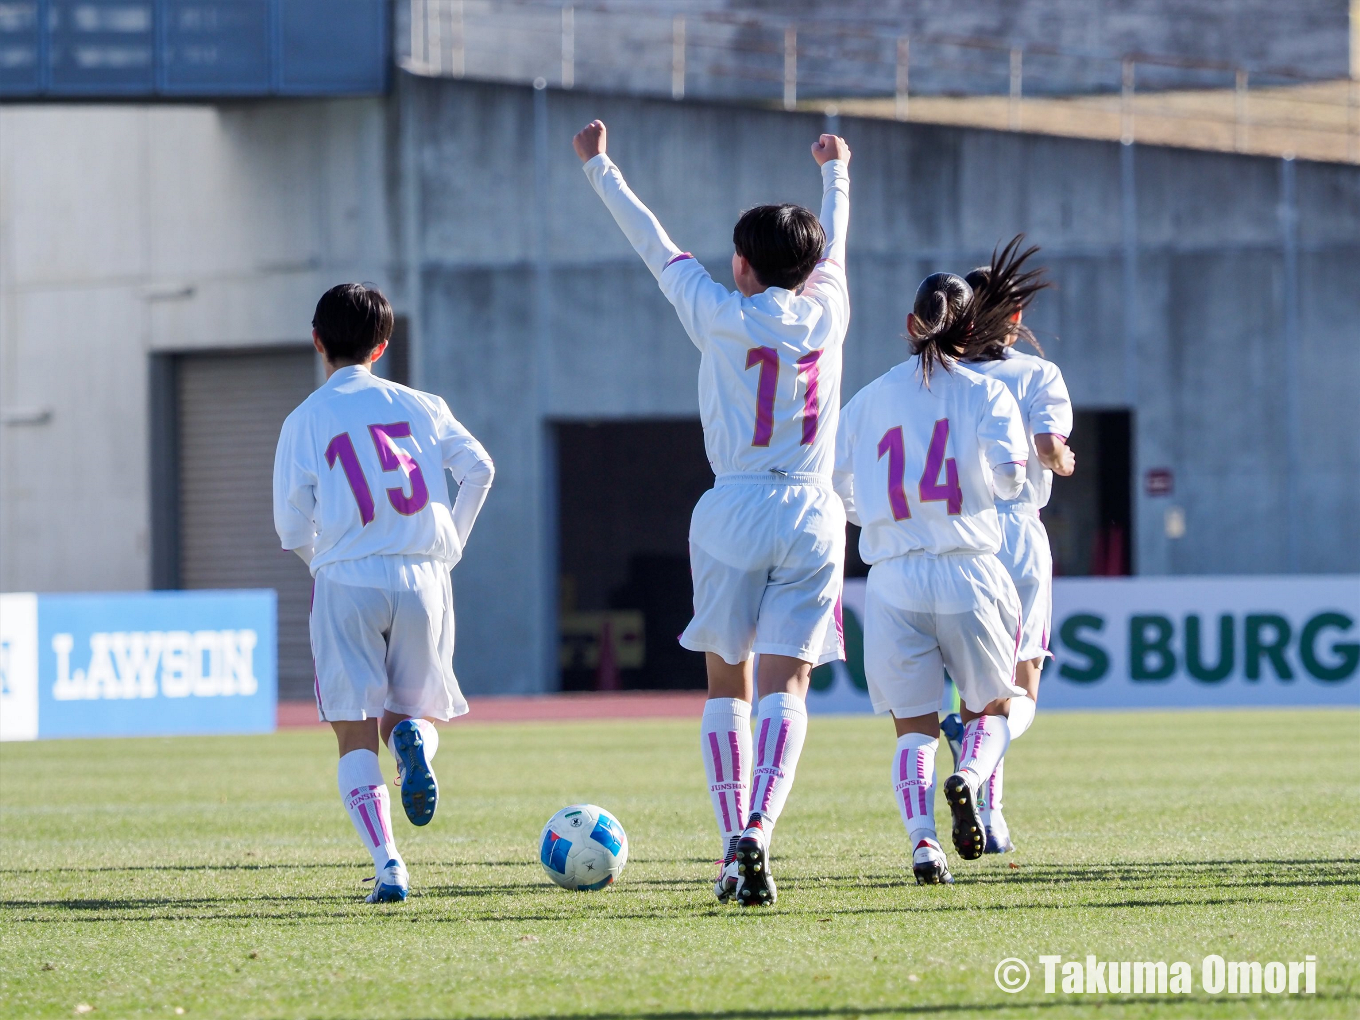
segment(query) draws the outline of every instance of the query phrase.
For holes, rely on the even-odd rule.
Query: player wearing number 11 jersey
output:
[[[995,499],[1018,496],[1025,477],[1028,442],[1016,402],[1004,384],[961,367],[955,362],[974,338],[1007,330],[1006,311],[982,314],[967,283],[952,274],[935,274],[922,283],[907,325],[914,356],[863,388],[844,408],[839,430],[836,482],[851,521],[861,525],[860,553],[871,566],[866,590],[865,670],[874,709],[893,714],[898,739],[892,767],[892,787],[913,849],[913,869],[919,884],[952,882],[934,827],[934,765],[945,669],[959,688],[966,725],[959,770],[945,785],[955,815],[954,843],[966,860],[983,853],[983,827],[976,810],[977,791],[1005,751],[1007,700],[1026,693],[1014,683],[1021,608],[1015,586],[996,554],[1002,544]]]
[[[315,692],[320,719],[330,723],[339,741],[338,791],[356,830],[373,859],[376,875],[370,903],[406,898],[408,875],[393,836],[388,795],[377,756],[380,737],[397,760],[403,806],[414,825],[432,820],[438,791],[431,765],[439,740],[431,719],[446,720],[469,711],[452,670],[454,620],[449,570],[458,562],[493,477],[493,464],[483,448],[453,417],[443,399],[376,377],[369,369],[383,355],[394,324],[392,308],[380,292],[357,283],[334,287],[319,300],[313,322],[313,341],[325,364],[327,381],[288,416],[281,431],[274,469],[274,517],[281,544],[307,562],[315,579],[310,628],[315,667]],[[450,505],[444,473],[448,468],[459,486],[457,499]]]
[[[805,700],[811,667],[843,656],[838,615],[844,547],[845,513],[831,485],[839,401],[841,351],[849,317],[844,251],[849,214],[848,146],[837,136],[823,134],[811,149],[824,185],[821,217],[794,205],[759,206],[743,214],[733,231],[735,293],[716,282],[698,261],[678,248],[626,183],[606,153],[606,126],[595,120],[573,140],[590,182],[673,306],[700,355],[699,400],[707,453],[717,480],[694,510],[689,537],[695,616],[680,639],[684,647],[706,653],[710,695],[701,724],[700,747],[724,853],[715,895],[747,905],[774,903],[776,892],[767,857],[770,835],[788,796],[807,727]],[[754,763],[751,718],[753,653],[760,656]]]

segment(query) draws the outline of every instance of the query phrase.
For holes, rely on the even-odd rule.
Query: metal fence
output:
[[[830,108],[849,114],[1101,138],[1349,162],[1360,161],[1360,81],[1319,78],[1299,68],[1249,68],[1149,54],[1084,53],[1039,45],[1016,46],[990,39],[898,34],[888,22],[819,19],[802,23],[773,15],[759,18],[710,10],[688,13],[540,0],[407,0],[398,10],[398,62],[414,74],[661,96],[764,103],[792,110]]]

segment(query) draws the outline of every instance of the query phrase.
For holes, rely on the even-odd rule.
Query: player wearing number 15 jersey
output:
[[[760,206],[743,213],[733,232],[735,293],[714,281],[702,264],[675,245],[648,209],[636,198],[606,153],[605,125],[595,120],[573,139],[588,179],[677,312],[683,326],[700,353],[699,400],[707,453],[717,481],[695,508],[689,533],[695,616],[680,639],[684,647],[706,653],[709,691],[699,742],[724,853],[715,895],[749,905],[773,903],[777,894],[767,859],[770,834],[788,796],[807,727],[805,699],[812,666],[843,656],[838,615],[844,547],[845,512],[831,485],[841,372],[841,349],[850,317],[844,253],[849,214],[848,146],[837,136],[823,134],[811,149],[824,184],[821,218],[796,205]],[[753,654],[760,655],[754,767],[751,716]]]
[[[493,465],[482,446],[454,419],[443,399],[375,377],[370,366],[384,353],[395,319],[382,293],[357,283],[334,287],[319,300],[313,322],[313,341],[325,364],[327,381],[287,417],[281,431],[274,469],[274,517],[281,544],[307,562],[315,579],[310,628],[315,667],[315,692],[320,718],[330,723],[339,741],[338,791],[355,828],[373,859],[377,877],[369,902],[405,899],[408,876],[393,836],[388,795],[377,756],[380,737],[397,760],[403,805],[411,822],[422,826],[432,820],[438,791],[431,765],[439,740],[431,719],[446,720],[469,711],[452,670],[454,620],[449,570],[458,562],[493,478]],[[460,488],[450,505],[444,470],[449,469]]]
[[[934,818],[934,763],[945,669],[959,688],[966,725],[959,771],[945,785],[953,809],[955,780],[964,783],[955,812],[955,846],[967,860],[982,856],[982,822],[976,818],[976,793],[1004,750],[1006,699],[1025,694],[1014,682],[1020,605],[1013,583],[996,554],[1002,542],[994,500],[1019,494],[1029,447],[1014,398],[1003,384],[956,365],[968,339],[1004,328],[1004,315],[981,315],[968,285],[957,276],[936,273],[921,284],[907,328],[915,355],[865,387],[845,407],[839,429],[836,483],[851,521],[861,525],[860,553],[871,566],[866,590],[865,670],[874,710],[893,714],[898,740],[891,773],[897,801],[912,844],[914,873],[922,885],[952,881],[936,836]]]

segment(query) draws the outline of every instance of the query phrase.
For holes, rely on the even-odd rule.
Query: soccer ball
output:
[[[571,890],[593,891],[607,887],[620,875],[627,861],[628,841],[623,827],[613,815],[598,806],[585,804],[564,807],[552,816],[543,830],[540,842],[540,861],[546,873],[558,885]]]

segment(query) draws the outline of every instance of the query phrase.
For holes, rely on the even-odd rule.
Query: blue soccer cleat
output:
[[[940,728],[948,743],[954,760],[954,772],[958,770],[962,754],[962,744],[964,729],[960,714],[956,712],[947,714],[941,721]]]
[[[388,861],[375,877],[375,886],[366,898],[366,902],[371,903],[402,902],[408,897],[409,882],[407,870],[400,860],[393,858]]]
[[[398,723],[392,731],[390,743],[397,755],[401,773],[400,780],[401,801],[407,817],[414,826],[425,826],[433,819],[438,799],[437,781],[426,758],[424,740],[414,721],[408,719]]]
[[[1013,852],[1015,848],[1007,833],[996,829],[989,825],[985,827],[985,835],[984,854],[1000,854]]]

